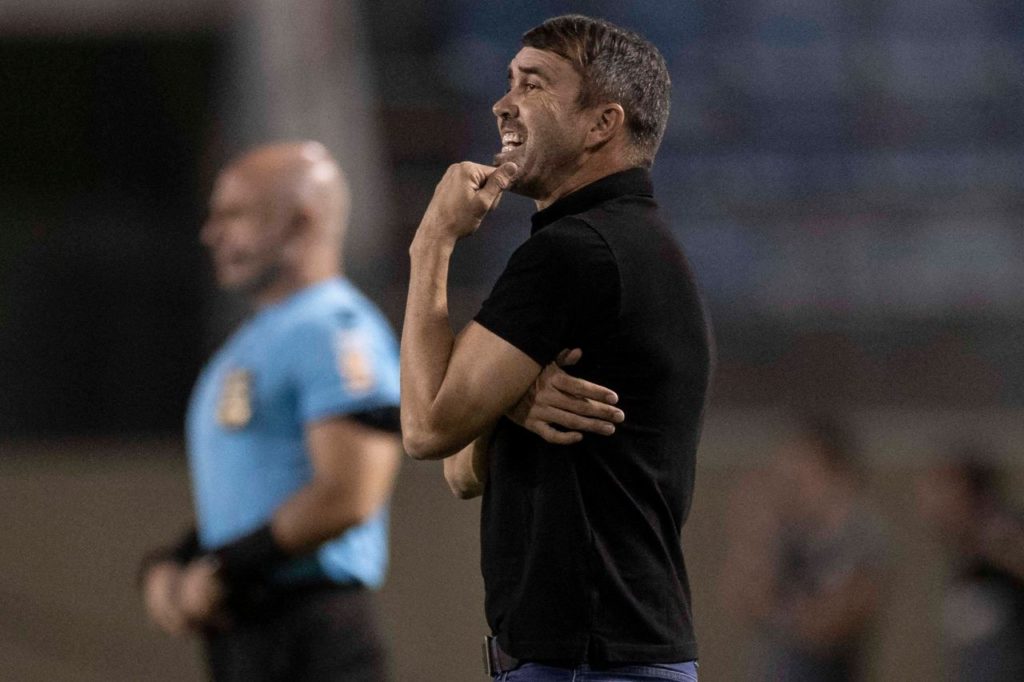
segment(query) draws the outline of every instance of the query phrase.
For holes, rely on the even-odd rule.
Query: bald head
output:
[[[250,151],[231,162],[218,177],[211,200],[209,218],[203,230],[202,241],[210,248],[221,285],[260,297],[269,291],[276,296],[337,274],[340,266],[340,252],[349,206],[349,191],[340,167],[321,143],[305,141],[270,144]]]
[[[302,141],[271,144],[255,148],[232,162],[223,172],[221,178],[232,176],[250,184],[268,202],[272,202],[278,211],[305,212],[315,223],[312,227],[326,236],[340,238],[343,234],[349,206],[349,195],[346,181],[338,164],[322,144],[312,141]]]

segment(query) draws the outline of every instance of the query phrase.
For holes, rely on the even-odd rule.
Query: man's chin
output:
[[[282,275],[280,265],[275,265],[257,270],[247,268],[218,273],[218,284],[221,289],[227,292],[248,297],[257,296],[276,285]]]
[[[219,288],[227,292],[237,294],[248,294],[252,289],[257,288],[257,280],[251,275],[247,273],[227,272],[218,272],[216,275],[217,284]]]
[[[498,166],[507,162],[515,162],[521,169],[523,165],[522,150],[520,147],[515,147],[509,151],[496,153],[493,158],[493,165]]]
[[[236,278],[228,277],[217,277],[217,284],[220,289],[225,292],[235,294],[243,294],[246,290],[245,281]]]
[[[521,182],[523,165],[521,161],[517,156],[516,151],[507,152],[495,154],[493,158],[493,165],[497,167],[507,162],[515,162],[519,168],[519,175],[513,179],[506,191],[518,194],[523,194],[523,185]]]

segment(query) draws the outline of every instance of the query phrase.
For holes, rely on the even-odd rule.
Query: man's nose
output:
[[[206,220],[200,230],[199,239],[202,244],[208,247],[212,246],[216,239],[218,231],[214,220]]]
[[[492,106],[492,111],[496,118],[503,119],[513,117],[518,115],[518,108],[512,100],[512,94],[510,90]]]

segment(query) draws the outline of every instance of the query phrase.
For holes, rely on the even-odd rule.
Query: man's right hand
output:
[[[509,161],[496,167],[468,162],[451,165],[436,187],[433,197],[422,218],[418,234],[431,234],[456,239],[467,236],[476,231],[484,217],[497,205],[503,192],[511,185],[518,170],[517,165]]]
[[[625,417],[623,411],[613,406],[618,402],[618,396],[610,389],[569,375],[561,368],[577,364],[582,355],[581,349],[564,349],[554,362],[545,367],[529,390],[507,414],[513,422],[537,434],[549,443],[565,445],[579,442],[585,432],[608,436],[615,432],[615,424],[621,423]],[[553,424],[569,430],[565,431],[554,428]]]
[[[143,587],[144,598],[147,615],[155,625],[168,634],[176,636],[184,634],[188,629],[188,620],[180,607],[178,597],[180,580],[182,576],[182,567],[174,561],[161,561],[149,567],[145,573]]]

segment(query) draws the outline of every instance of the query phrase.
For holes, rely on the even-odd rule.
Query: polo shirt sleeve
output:
[[[337,314],[333,316],[308,322],[300,326],[293,335],[287,352],[291,355],[291,375],[299,417],[304,424],[335,416],[356,416],[398,407],[399,389],[397,344],[389,327],[365,316]]]
[[[554,360],[560,351],[573,345],[584,331],[618,315],[619,297],[619,276],[613,253],[599,233],[579,218],[567,217],[553,223],[534,234],[515,251],[474,320],[526,354],[542,366]]]

